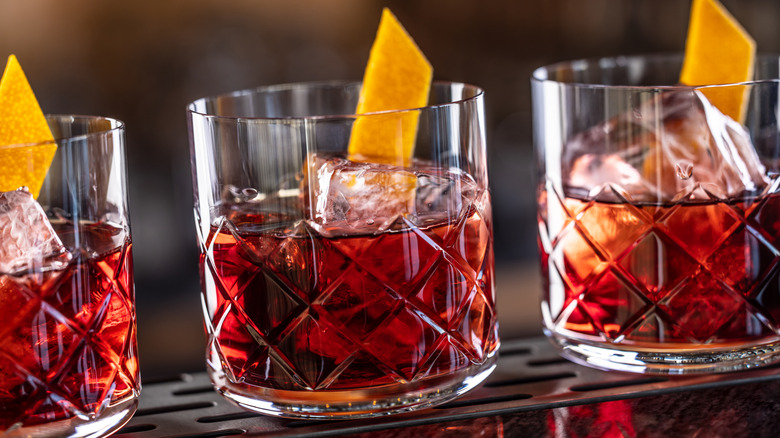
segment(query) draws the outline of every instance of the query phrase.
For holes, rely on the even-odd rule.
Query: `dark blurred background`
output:
[[[228,0],[116,0],[112,1],[0,0],[0,56],[3,66],[8,54],[17,54],[45,113],[105,114],[127,123],[127,157],[135,267],[141,369],[146,378],[204,369],[204,338],[201,320],[185,105],[198,97],[276,83],[331,79],[360,80],[383,6],[390,6],[432,63],[435,79],[469,82],[485,88],[491,183],[494,201],[499,318],[503,338],[539,335],[537,258],[529,78],[534,67],[569,59],[627,54],[683,51],[690,3],[685,0],[500,0],[486,1],[452,0],[398,1],[356,0]],[[780,3],[775,0],[721,0],[757,41],[759,52],[780,52]]]

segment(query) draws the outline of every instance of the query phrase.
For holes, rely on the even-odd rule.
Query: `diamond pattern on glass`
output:
[[[41,387],[42,395],[35,397],[36,403],[28,408],[35,413],[25,419],[25,425],[31,426],[50,422],[75,416],[82,416],[89,415],[68,401],[68,399],[51,392],[47,392]]]
[[[412,381],[419,370],[420,365],[424,363],[426,357],[433,352],[436,341],[441,334],[417,313],[404,307],[395,317],[390,319],[380,330],[376,330],[371,337],[366,340],[365,344],[372,354],[384,363],[391,365],[392,369],[402,376],[408,381]]]
[[[277,276],[266,272],[258,272],[250,281],[240,284],[239,298],[234,301],[234,305],[245,313],[247,320],[251,321],[256,330],[268,339],[273,339],[277,336],[284,321],[291,320],[304,311],[304,304],[297,294],[296,294],[280,281]],[[264,294],[251,293],[256,290],[265,290]]]
[[[62,324],[59,320],[41,308],[36,311],[29,313],[15,328],[9,335],[0,342],[0,349],[15,361],[17,365],[40,380],[46,382],[53,378],[56,373],[64,366],[70,355],[80,342],[82,337],[66,324]]]
[[[442,250],[439,245],[430,235],[423,232],[411,232],[407,233],[385,233],[365,239],[334,239],[324,242],[324,245],[330,246],[338,250],[337,254],[343,254],[348,263],[357,263],[365,273],[362,275],[368,275],[386,284],[396,285],[395,291],[398,295],[407,296],[409,292],[413,291],[420,278],[432,269],[431,264],[435,262]],[[329,252],[328,263],[330,271],[341,272],[346,268],[334,262]],[[405,256],[410,252],[414,252],[417,256],[413,257]],[[404,226],[410,225],[401,219]],[[381,252],[375,249],[381,247]],[[326,284],[328,279],[323,279]]]
[[[636,287],[645,292],[648,299],[653,302],[657,302],[665,296],[672,289],[696,270],[696,265],[679,246],[671,242],[665,235],[655,232],[650,232],[619,261],[619,266],[623,268]]]
[[[68,320],[75,323],[73,327],[85,329],[99,309],[102,299],[102,294],[106,286],[110,286],[104,280],[105,272],[94,265],[88,263],[86,269],[80,270],[69,270],[46,282],[41,290],[41,295],[46,298],[47,302]],[[76,265],[82,262],[88,260],[87,255],[82,251],[78,251],[71,264]],[[96,301],[92,299],[92,291],[97,294],[101,294]]]
[[[739,217],[732,208],[724,204],[712,203],[693,205],[675,209],[663,218],[661,222],[665,227],[667,234],[678,242],[695,260],[702,262],[722,245],[723,240],[728,237],[741,222]],[[700,218],[717,217],[722,219],[715,221],[702,221]]]
[[[758,338],[772,336],[775,332],[769,325],[769,321],[762,317],[761,313],[747,302],[742,302],[734,312],[730,320],[723,325],[714,335],[712,342],[717,342],[721,339],[728,340],[745,336]]]
[[[84,342],[81,348],[77,350],[71,359],[71,371],[62,375],[56,384],[64,397],[78,408],[81,412],[93,412],[97,414],[105,407],[103,401],[110,398],[117,370],[115,366],[101,354],[100,349],[88,342]]]
[[[492,306],[489,305],[481,292],[473,287],[469,300],[466,304],[460,318],[459,322],[455,323],[455,328],[450,332],[459,334],[460,339],[464,339],[463,346],[464,351],[475,363],[483,360],[487,352],[489,334],[492,329],[495,316]]]
[[[15,313],[6,317],[0,340],[0,404],[6,406],[2,399],[6,393],[16,398],[11,404],[23,410],[24,426],[81,416],[97,416],[106,406],[136,394],[138,370],[135,354],[135,317],[132,302],[133,289],[131,270],[130,242],[100,256],[79,250],[66,267],[14,277],[0,276],[0,310]],[[92,231],[86,230],[85,236],[90,238]],[[2,423],[0,430],[11,425]]]
[[[345,329],[354,339],[361,340],[367,337],[397,309],[400,298],[389,288],[366,273],[358,269],[353,268],[345,271],[339,280],[329,287],[329,293],[323,302],[314,307],[323,315],[327,315]]]
[[[375,357],[365,351],[357,350],[350,358],[343,362],[341,366],[331,374],[326,386],[331,388],[350,389],[364,388],[367,386],[377,386],[398,383],[403,383],[404,379],[389,367],[382,363]]]
[[[647,215],[643,213],[641,209],[622,208],[606,209],[594,208],[595,204],[591,203],[583,207],[582,211],[576,216],[576,229],[583,239],[591,243],[597,250],[598,255],[604,260],[617,259],[627,249],[640,239],[651,227],[647,222]]]
[[[210,244],[202,258],[205,302],[215,289],[215,304],[206,306],[211,328],[209,345],[228,366],[233,379],[249,384],[285,389],[344,389],[411,381],[445,373],[445,366],[460,367],[482,362],[496,345],[494,337],[495,318],[492,291],[491,235],[481,214],[462,214],[457,223],[428,229],[413,227],[415,222],[402,216],[396,219],[391,232],[352,238],[323,238],[302,222],[281,224],[275,232],[272,226],[262,232],[239,231],[230,221],[219,222],[210,232]],[[440,342],[451,325],[451,335],[461,339],[445,348]],[[267,255],[250,254],[253,248],[272,248]],[[220,279],[222,271],[236,279],[226,282]]]
[[[755,315],[766,323],[774,332],[780,334],[780,324],[777,323],[780,321],[780,295],[776,291],[776,285],[780,283],[780,267],[776,264],[767,277],[765,282],[759,287],[755,287],[749,301],[756,309],[763,309]]]
[[[322,384],[339,365],[351,355],[353,351],[349,341],[342,336],[338,331],[320,321],[316,320],[310,316],[305,316],[287,336],[279,342],[279,350],[289,362],[294,365],[295,369],[311,389],[320,389]]]
[[[463,350],[462,344],[448,336],[444,336],[431,354],[429,359],[423,368],[424,374],[429,375],[439,375],[448,373],[451,369],[460,369],[467,366],[472,360]]]
[[[543,302],[556,328],[615,342],[677,342],[716,343],[747,339],[769,338],[778,333],[780,298],[779,283],[780,260],[777,245],[780,241],[780,195],[731,202],[700,200],[690,193],[679,198],[680,203],[667,206],[585,201],[549,193],[543,199],[552,206],[540,216],[539,233],[550,233],[540,237],[543,265],[547,280],[547,290]],[[617,190],[612,198],[620,199],[621,190]]]
[[[433,267],[431,274],[422,285],[415,297],[418,309],[425,309],[427,315],[444,327],[448,327],[456,322],[454,320],[461,308],[474,292],[476,284],[443,258]]]
[[[714,279],[707,273],[700,273],[659,303],[659,307],[670,316],[674,325],[694,342],[705,342],[711,338],[721,326],[725,324],[743,304],[742,297],[734,293],[724,284]]]
[[[243,316],[239,312],[231,311],[233,306],[228,306],[223,318],[216,326],[216,330],[219,335],[216,340],[220,357],[226,364],[232,374],[232,380],[239,381],[245,369],[245,365],[248,357],[258,356],[259,352],[267,352],[268,348],[264,341],[257,335],[253,336]]]
[[[113,291],[106,296],[97,317],[95,325],[101,334],[100,338],[93,341],[102,344],[101,350],[105,354],[109,355],[112,363],[120,364],[126,350],[126,345],[131,341],[130,332],[133,323],[131,312],[132,306],[122,298],[122,294],[117,291]]]
[[[636,320],[636,324],[629,328],[625,333],[625,339],[630,341],[639,342],[688,342],[688,340],[671,321],[671,317],[660,315],[656,309],[645,314]]]
[[[713,252],[704,263],[712,274],[725,283],[739,291],[749,294],[756,284],[761,284],[772,266],[776,265],[777,255],[776,251],[754,235],[744,226],[740,226],[724,240],[722,245]]]
[[[474,272],[479,272],[487,252],[487,248],[488,244],[491,239],[490,231],[488,227],[487,221],[481,219],[478,213],[474,212],[475,217],[467,219],[476,225],[474,226],[467,226],[460,228],[460,233],[454,235],[452,243],[448,244],[447,248],[454,250],[457,254],[466,256],[467,265],[472,268]]]
[[[282,240],[275,251],[269,255],[269,264],[275,272],[280,273],[280,278],[289,283],[292,290],[299,294],[301,298],[307,301],[314,300],[316,293],[317,267],[320,262],[320,253],[317,243],[312,239],[311,232],[303,223],[299,223],[293,233],[293,237]],[[256,273],[256,269],[252,269],[248,272]]]
[[[27,378],[27,371],[17,367],[16,361],[12,358],[0,353],[0,388],[4,388],[0,393],[0,404],[3,410],[3,415],[0,419],[0,429],[6,429],[16,422],[16,418],[21,418],[29,408],[31,404],[37,403],[37,399],[31,396],[35,393],[37,388],[32,380]],[[5,351],[0,346],[0,352]]]
[[[552,258],[548,258],[548,263],[543,264],[548,266],[548,273],[547,277],[549,292],[546,303],[548,307],[551,322],[559,322],[562,317],[562,312],[575,300],[579,298],[579,292],[575,292],[574,287],[569,283],[568,278],[564,276],[552,262]]]
[[[598,255],[594,250],[593,246],[588,241],[586,237],[581,234],[579,229],[575,228],[558,241],[550,257],[553,263],[560,272],[569,274],[565,276],[574,290],[580,291],[592,281],[608,267],[608,262]]]
[[[581,305],[585,308],[595,324],[596,328],[612,340],[619,340],[631,325],[650,305],[648,301],[636,287],[625,281],[621,275],[611,270],[607,270],[599,279],[586,288],[580,301]]]
[[[780,248],[780,200],[776,196],[763,199],[755,206],[749,210],[747,221],[754,229],[759,230],[768,242],[775,248]]]

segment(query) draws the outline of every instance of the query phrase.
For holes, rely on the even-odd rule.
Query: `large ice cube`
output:
[[[16,191],[0,192],[0,273],[13,273],[23,269],[32,268],[48,258],[64,254],[65,248],[48,220],[44,211],[28,191],[21,189]]]
[[[353,227],[370,226],[401,214],[413,212],[416,178],[414,174],[395,167],[369,163],[358,163],[339,158],[325,159],[314,156],[309,161],[309,190],[312,220],[322,225],[347,224]]]
[[[309,161],[304,195],[311,198],[307,201],[309,217],[316,224],[336,232],[380,232],[392,227],[402,217],[411,224],[420,226],[461,214],[475,196],[476,185],[472,179],[461,172],[454,170],[444,172],[420,165],[413,169],[376,163],[353,162],[342,158],[325,158],[314,156]]]
[[[568,186],[591,191],[605,184],[614,183],[636,200],[668,200],[691,195],[697,198],[725,198],[759,190],[768,184],[764,169],[752,145],[746,129],[731,118],[722,114],[698,91],[663,92],[660,97],[575,136],[565,146],[562,158],[564,182]]]

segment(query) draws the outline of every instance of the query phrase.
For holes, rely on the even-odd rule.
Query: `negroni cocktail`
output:
[[[52,422],[73,419],[96,418],[112,407],[135,399],[138,389],[138,367],[135,340],[135,316],[130,237],[124,230],[107,224],[84,224],[77,226],[71,223],[54,222],[53,227],[67,251],[42,259],[42,264],[10,274],[0,273],[0,318],[4,322],[0,332],[0,430],[22,427],[27,428]]]
[[[775,105],[768,100],[770,85],[734,85],[715,88],[738,95],[747,89],[753,105],[744,124],[721,112],[700,89],[672,86],[664,88],[600,85],[563,81],[543,89],[543,80],[535,83],[537,97],[547,96],[537,113],[538,123],[557,127],[558,131],[544,130],[537,150],[544,159],[537,195],[540,255],[544,282],[542,313],[546,332],[568,357],[599,367],[665,373],[724,371],[766,364],[776,359],[780,346],[780,291],[778,280],[780,245],[777,142],[778,131]],[[588,64],[586,70],[624,81],[632,80],[631,71],[657,78],[659,83],[668,83],[679,69],[680,57],[638,57],[611,64],[605,61]],[[575,64],[562,64],[545,70],[555,76]],[[553,89],[560,93],[561,101],[548,98]],[[560,111],[557,121],[548,119],[554,111]],[[572,111],[580,105],[594,111]]]
[[[124,125],[117,120],[102,117],[66,115],[44,116],[16,58],[10,56],[0,83],[0,322],[0,432],[3,436],[74,437],[107,435],[120,428],[136,410],[140,386],[136,350],[136,327],[130,230],[128,221],[124,159]]]
[[[560,211],[562,216],[556,219],[567,223],[548,253],[544,250],[542,262],[546,284],[545,303],[554,303],[550,315],[560,333],[585,340],[604,340],[613,344],[659,351],[682,351],[705,346],[716,349],[755,343],[762,344],[777,342],[780,317],[780,292],[777,268],[780,238],[780,194],[768,194],[717,201],[693,200],[671,204],[596,202],[572,198],[560,199],[547,197],[543,208]],[[560,208],[547,208],[546,203],[560,203]]]
[[[361,83],[327,83],[271,87],[196,101],[190,108],[191,135],[204,313],[208,347],[208,367],[214,386],[227,397],[248,408],[269,414],[310,418],[367,416],[412,410],[444,402],[474,387],[494,369],[498,343],[494,284],[492,219],[483,140],[481,90],[460,84],[434,84],[438,103],[421,109],[361,115],[329,115],[355,106]],[[365,157],[348,149],[356,126],[377,130],[371,138],[388,151],[403,144],[407,130],[417,131],[414,153],[407,158]],[[288,119],[270,116],[287,110],[294,111]],[[255,117],[230,117],[246,111]]]
[[[325,225],[301,219],[294,211],[300,199],[272,199],[220,205],[218,222],[211,227],[201,265],[205,291],[213,291],[216,299],[209,323],[215,329],[209,341],[213,360],[224,361],[231,380],[260,388],[291,390],[360,390],[413,382],[423,390],[444,377],[483,365],[497,346],[489,198],[467,175],[422,168],[416,173],[404,173],[420,182],[414,193],[420,197],[415,215],[383,214],[383,205],[374,205],[372,215],[352,221],[349,215],[329,220]],[[384,166],[355,163],[336,158],[342,180],[385,181],[393,175]],[[441,208],[446,202],[461,205],[452,216]]]

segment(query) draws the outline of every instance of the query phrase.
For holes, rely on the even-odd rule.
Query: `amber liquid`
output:
[[[67,249],[75,247],[78,236],[80,248],[88,248],[74,253],[68,264],[46,267],[45,260],[42,266],[26,272],[0,276],[0,410],[0,431],[17,424],[25,427],[75,417],[94,417],[107,407],[136,395],[140,387],[136,354],[135,320],[131,244],[124,231],[106,225],[90,224],[81,226],[76,236],[72,224],[52,223]]]
[[[206,315],[210,346],[218,355],[229,380],[251,386],[291,390],[314,389],[343,390],[417,381],[452,373],[486,361],[497,349],[491,235],[487,214],[472,209],[457,221],[441,221],[423,229],[402,223],[387,232],[326,238],[304,222],[289,223],[281,216],[243,210],[235,207],[220,225],[212,228],[208,241],[211,247],[200,257],[206,306],[212,310]]]
[[[548,216],[543,224],[554,229],[548,243],[541,243],[542,265],[547,285],[543,307],[558,332],[593,340],[608,340],[616,344],[641,345],[653,348],[695,348],[704,344],[714,347],[748,343],[755,344],[777,340],[780,315],[780,194],[722,202],[683,203],[674,205],[636,205],[564,199],[562,209],[542,208]],[[554,218],[551,211],[560,211]]]

